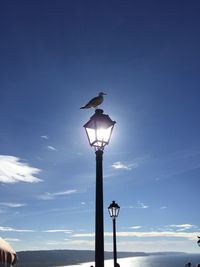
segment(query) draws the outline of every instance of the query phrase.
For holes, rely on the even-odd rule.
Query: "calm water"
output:
[[[164,256],[155,256],[135,257],[119,259],[118,260],[119,265],[120,263],[120,267],[185,267],[186,262],[190,262],[192,263],[192,267],[197,265],[200,261],[200,253],[198,254],[191,254],[171,256],[172,255]],[[92,264],[94,267],[94,262],[90,262],[78,265],[65,266],[68,267],[90,267]],[[106,260],[105,263],[105,267],[113,267],[113,260]]]

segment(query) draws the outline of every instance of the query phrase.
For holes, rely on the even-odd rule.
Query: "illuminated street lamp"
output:
[[[83,127],[85,128],[88,138],[90,145],[95,148],[96,151],[101,150],[103,150],[106,144],[107,145],[109,143],[111,136],[113,128],[116,122],[111,120],[109,116],[104,114],[102,109],[97,109],[96,108],[95,113],[90,119]]]
[[[95,267],[104,267],[104,227],[103,206],[103,168],[102,164],[103,154],[104,147],[109,143],[111,136],[113,128],[116,122],[111,120],[109,116],[104,114],[102,109],[96,109],[94,115],[90,119],[83,127],[85,128],[90,145],[95,148],[96,160],[96,198],[95,221]]]
[[[113,253],[114,263],[114,267],[117,267],[117,256],[116,239],[116,218],[117,218],[119,213],[120,207],[115,201],[112,201],[112,202],[108,208],[109,213],[111,218],[112,218],[113,222]]]

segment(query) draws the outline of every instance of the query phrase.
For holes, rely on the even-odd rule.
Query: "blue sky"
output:
[[[174,251],[199,252],[196,237],[200,230],[198,208],[199,201],[200,149],[199,103],[200,95],[200,64],[200,34],[199,1],[110,1],[94,1],[90,0],[60,1],[45,0],[15,1],[9,0],[0,2],[0,126],[0,236],[8,241],[16,250],[45,249],[94,249],[95,153],[89,145],[83,127],[95,110],[80,110],[79,108],[101,91],[107,92],[102,108],[116,122],[111,141],[104,154],[104,192],[105,250],[112,250],[112,222],[106,209],[113,199],[121,206],[117,226],[117,241],[118,251]]]

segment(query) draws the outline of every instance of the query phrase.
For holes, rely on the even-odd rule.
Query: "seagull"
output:
[[[107,95],[105,93],[101,92],[100,92],[98,96],[93,98],[94,99],[92,99],[84,106],[79,109],[84,109],[91,108],[91,107],[95,108],[100,105],[103,101],[104,100],[103,95]]]

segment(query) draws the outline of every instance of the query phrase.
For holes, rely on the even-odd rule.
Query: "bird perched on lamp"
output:
[[[92,107],[95,108],[97,107],[103,102],[104,98],[103,96],[107,94],[104,94],[106,93],[100,92],[98,96],[93,98],[84,106],[79,109],[83,109],[92,108]]]

